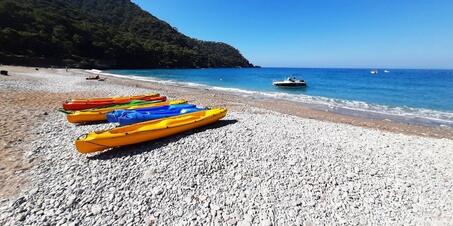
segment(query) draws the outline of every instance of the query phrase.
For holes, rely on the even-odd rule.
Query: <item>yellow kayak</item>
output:
[[[78,152],[83,153],[91,153],[101,151],[110,148],[133,144],[149,141],[176,134],[213,123],[219,120],[225,116],[228,110],[221,108],[212,109],[166,118],[149,121],[116,128],[109,130],[88,133],[76,140],[75,143]]]
[[[110,107],[102,108],[91,109],[79,111],[75,111],[67,114],[67,120],[72,123],[85,123],[90,122],[107,121],[106,114],[112,111],[120,109],[130,110],[144,108],[155,107],[168,105],[183,104],[188,102],[184,100],[174,100],[172,101],[159,102],[153,103],[136,105],[132,106],[123,106],[119,105]]]

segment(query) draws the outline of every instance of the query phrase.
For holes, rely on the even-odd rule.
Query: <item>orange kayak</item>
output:
[[[67,101],[63,103],[63,110],[69,110],[73,111],[78,110],[83,110],[93,108],[106,107],[114,105],[123,104],[128,103],[134,100],[153,101],[165,101],[167,97],[163,96],[159,96],[159,94],[153,94],[149,95],[134,96],[124,97],[101,98],[89,99],[78,99]]]

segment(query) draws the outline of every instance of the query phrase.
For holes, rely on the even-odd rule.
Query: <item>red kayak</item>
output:
[[[118,101],[125,100],[144,100],[147,98],[152,97],[156,97],[160,96],[159,94],[155,93],[152,93],[148,94],[139,95],[129,96],[124,96],[106,97],[97,98],[79,99],[72,99],[65,102],[100,102],[111,101],[115,101],[120,100]]]
[[[78,100],[74,102],[70,101],[63,102],[63,106],[64,110],[74,111],[79,110],[83,110],[87,109],[94,108],[106,107],[115,105],[128,103],[134,100],[138,100],[149,101],[158,102],[165,101],[168,99],[164,96],[160,96],[156,97],[147,96],[139,99],[131,99],[127,98],[104,100],[101,101],[97,100],[93,101],[89,100],[83,101]]]

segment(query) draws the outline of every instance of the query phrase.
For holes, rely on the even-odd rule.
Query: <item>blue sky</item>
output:
[[[449,0],[315,0],[308,1],[300,0],[273,1],[265,0],[145,0],[132,0],[137,4],[155,16],[167,22],[186,35],[199,39],[225,42],[239,49],[244,56],[256,65],[272,67],[313,67],[406,68],[446,68],[453,69],[453,1]]]

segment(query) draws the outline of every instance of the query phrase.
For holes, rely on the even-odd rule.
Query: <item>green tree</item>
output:
[[[180,33],[173,27],[141,9],[129,0],[0,0],[0,50],[1,60],[14,63],[19,55],[21,64],[35,65],[38,61],[40,65],[50,65],[80,67],[118,68],[188,68],[211,67],[248,67],[253,66],[242,56],[238,50],[224,43],[199,41],[186,36]],[[41,57],[37,62],[36,57]]]

